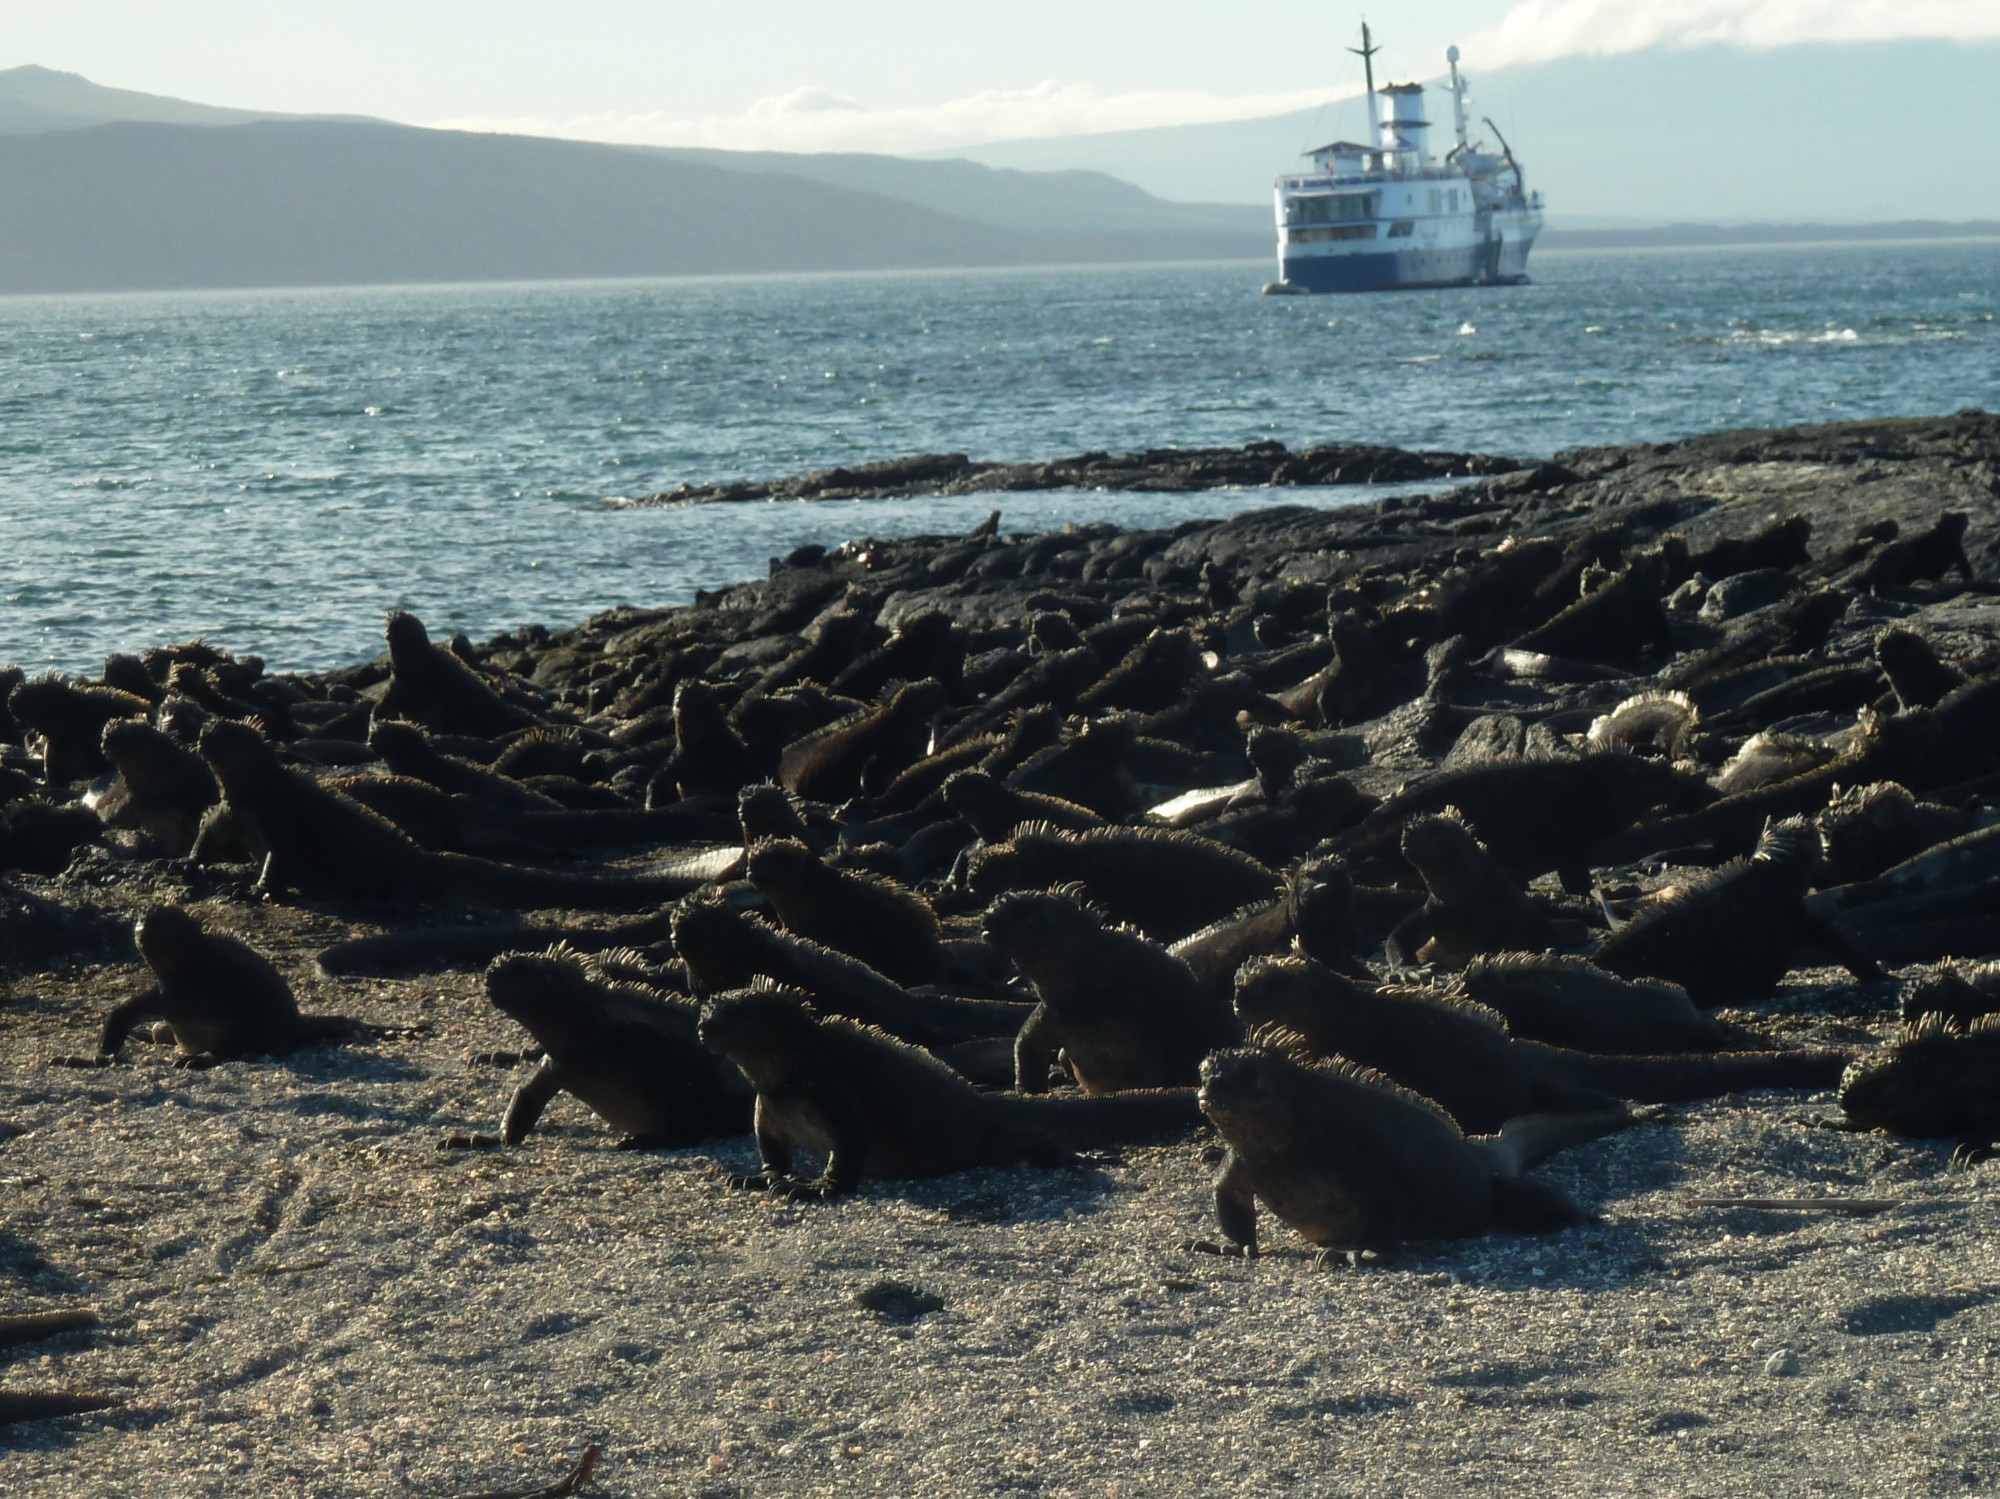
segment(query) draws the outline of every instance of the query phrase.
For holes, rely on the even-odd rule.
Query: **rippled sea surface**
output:
[[[701,480],[762,476],[925,450],[1013,460],[1169,445],[1362,441],[1544,456],[1573,445],[1664,439],[1729,427],[2000,407],[2000,242],[1748,251],[1538,254],[1530,286],[1340,298],[1261,298],[1259,264],[638,283],[0,300],[0,662],[93,671],[107,652],[200,634],[284,668],[324,667],[376,653],[382,613],[408,606],[437,627],[484,635],[532,620],[565,625],[612,603],[685,603],[694,589],[762,573],[767,557],[803,542],[964,529],[998,503],[1011,530],[1086,518],[1150,525],[1281,502],[1347,503],[1355,491],[1238,491],[1189,497],[1064,494],[950,500],[631,509],[605,503]]]

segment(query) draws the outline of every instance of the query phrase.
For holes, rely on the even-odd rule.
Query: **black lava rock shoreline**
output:
[[[702,592],[696,611],[621,609],[560,633],[531,632],[565,648],[585,648],[634,628],[711,619],[732,641],[799,629],[849,581],[886,594],[885,623],[920,609],[941,608],[968,623],[991,623],[1019,610],[1033,593],[1059,584],[1109,604],[1137,591],[1190,588],[1206,562],[1228,567],[1241,583],[1300,588],[1416,567],[1435,575],[1514,535],[1568,537],[1603,529],[1641,545],[1678,530],[1696,547],[1784,508],[1813,521],[1816,548],[1845,542],[1852,531],[1880,521],[1921,528],[1945,508],[1969,513],[1968,551],[1991,560],[2000,541],[2000,417],[1974,411],[1947,417],[1720,433],[1675,443],[1574,450],[1532,465],[1482,455],[1410,453],[1393,448],[1310,448],[1288,457],[1281,446],[1150,454],[1104,461],[1105,474],[1087,472],[1090,459],[1027,466],[969,465],[955,454],[830,470],[770,483],[684,488],[656,498],[681,504],[718,499],[855,498],[1067,487],[1202,489],[1224,485],[1417,481],[1474,473],[1477,480],[1439,495],[1394,497],[1335,510],[1279,505],[1219,521],[1194,520],[1159,532],[1084,523],[1050,534],[853,541],[830,552],[810,547],[773,562],[770,578]],[[1317,478],[1279,479],[1273,474],[1328,454]]]
[[[294,676],[194,643],[135,643],[91,682],[0,680],[0,1342],[0,1473],[8,1490],[55,1496],[559,1493],[566,1471],[616,1494],[1103,1494],[1792,1492],[1963,1496],[2000,1479],[2000,1167],[1980,1157],[2000,1121],[2000,1078],[1973,1065],[1910,1092],[1941,1124],[1852,1084],[1919,1056],[1981,1057],[1999,1035],[2000,789],[2000,416],[1970,412],[1567,452],[1543,463],[1365,448],[1159,453],[1014,468],[926,458],[665,496],[668,501],[1467,478],[1463,485],[1333,510],[1287,505],[1149,531],[1094,524],[804,547],[694,601],[444,642],[397,614],[382,658]],[[1192,1132],[1185,1094],[1146,1115],[1178,1126],[1066,1154],[1032,1131],[1025,1163],[921,1174],[973,1087],[1037,1081],[1063,965],[1035,966],[1085,898],[1126,925],[1111,996],[1159,1001],[1110,1059],[1191,1084],[1194,1055],[1238,1042],[1253,959],[1471,1022],[1414,1058],[1481,1086],[1526,1063],[1531,1010],[1500,1040],[1465,953],[1615,968],[1687,1031],[1780,1057],[1794,1087],[1640,1093],[1647,1059],[1615,1059],[1616,1095],[1560,1087],[1534,1109],[1666,1100],[1538,1164],[1506,1199],[1569,1227],[1406,1242],[1395,1215],[1428,1167],[1349,1177],[1389,1210],[1351,1270],[1322,1265],[1300,1199],[1262,1195],[1262,1259],[1201,1253],[1244,1228],[1213,1182],[1230,1122]],[[757,973],[922,1045],[940,1104],[857,1182],[768,1181],[742,1084],[696,1010]],[[588,1075],[655,1055],[677,1106],[699,1086],[725,1124],[691,1146],[620,1140],[633,1096],[587,1108]],[[155,984],[262,1000],[276,1058],[133,1002]],[[1488,846],[1468,897],[1405,836],[1417,828]],[[548,1036],[515,1020],[540,950],[568,977]],[[653,1020],[552,1061],[601,1002]],[[221,939],[222,984],[163,976],[202,934]],[[1082,1049],[1056,1067],[1053,1119],[1084,1120]],[[902,1071],[835,1120],[894,1115]],[[1288,1058],[1319,1043],[1297,1026],[1260,1037]]]
[[[840,500],[964,495],[1060,489],[1186,493],[1224,487],[1274,487],[1403,483],[1504,473],[1522,467],[1518,462],[1492,455],[1408,450],[1368,445],[1325,445],[1291,451],[1280,441],[1264,441],[1237,448],[1159,449],[1116,455],[1098,451],[1044,462],[1012,463],[970,460],[965,454],[926,454],[832,468],[774,480],[682,485],[629,503],[642,506],[781,500]]]

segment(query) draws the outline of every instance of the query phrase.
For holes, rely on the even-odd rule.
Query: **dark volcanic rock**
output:
[[[834,468],[773,480],[681,485],[637,502],[644,505],[710,503],[778,499],[815,500],[975,494],[1074,488],[1109,490],[1186,492],[1216,488],[1413,482],[1451,477],[1504,474],[1525,468],[1521,463],[1491,455],[1407,450],[1371,445],[1328,445],[1293,452],[1273,440],[1234,448],[1164,448],[1119,455],[1097,452],[1038,463],[973,462],[963,454],[928,454]],[[1531,479],[1553,467],[1545,465],[1528,471]]]

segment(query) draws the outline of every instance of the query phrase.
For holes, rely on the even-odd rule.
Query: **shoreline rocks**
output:
[[[1885,1489],[1920,1491],[1993,1447],[1978,1293],[1903,1294],[1993,1280],[1988,1139],[1992,1030],[1943,1023],[1994,1003],[1991,965],[1902,969],[1901,992],[1819,965],[1829,936],[1886,965],[2000,952],[1991,894],[2000,775],[2000,419],[1965,413],[1566,454],[1440,493],[1127,530],[1103,524],[805,547],[692,603],[446,642],[397,617],[381,659],[295,676],[193,641],[107,662],[104,683],[11,695],[0,738],[11,903],[0,903],[5,1267],[35,1305],[90,1296],[110,1334],[65,1359],[81,1387],[142,1391],[150,1408],[16,1451],[22,1486],[53,1494],[170,1489],[211,1457],[220,1420],[244,1484],[312,1490],[335,1460],[357,1494],[463,1491],[464,1453],[556,1451],[603,1439],[627,1488],[813,1487],[816,1441],[902,1492],[1008,1487],[1027,1443],[1117,1486],[1171,1468],[1203,1490],[1267,1493],[1340,1460],[1489,1472],[1532,1440],[1567,1492],[1600,1494],[1664,1433],[1749,1489],[1801,1470],[1797,1411],[1748,1399],[1775,1349],[1795,1349]],[[1329,1004],[1368,981],[1453,1014],[1460,1062],[1522,1050],[1446,971],[1467,951],[1504,980],[1577,978],[1582,956],[1523,955],[1483,919],[1525,909],[1539,941],[1602,957],[1609,928],[1740,954],[1743,901],[1786,970],[1707,1022],[1729,1047],[1834,1049],[1876,1062],[1809,1101],[1901,1139],[1805,1128],[1784,1101],[1735,1095],[1638,1119],[1502,1188],[1515,1209],[1585,1204],[1606,1216],[1553,1237],[1393,1246],[1383,1231],[1366,1275],[1312,1275],[1278,1202],[1270,1265],[1172,1255],[1228,1223],[1194,1141],[1123,1144],[1114,1156],[921,1180],[790,1179],[745,1138],[679,1151],[618,1151],[584,1095],[531,1053],[475,969],[495,952],[554,944],[605,1001],[650,1008],[661,1033],[758,976],[930,1051],[921,1078],[1017,1084],[1034,1008],[1142,1058],[1159,1025],[1120,1023],[1119,1001],[1172,983],[1196,1023],[1251,1020],[1223,991],[1245,964],[1328,975],[1271,994]],[[196,909],[204,932],[249,944],[311,1008],[360,1022],[346,1046],[190,1068],[136,1032],[116,1063],[79,1053],[144,982],[130,922],[155,903]],[[366,826],[347,854],[436,876],[377,900],[302,897],[268,855]],[[855,929],[929,904],[937,927],[909,990],[866,965]],[[606,893],[588,875],[701,883],[697,896],[636,918],[519,907]],[[190,744],[231,792],[229,745],[262,729],[294,795],[218,803]],[[1650,957],[1588,979],[1592,998],[1702,1020]],[[1405,868],[1411,827],[1452,818],[1488,856]],[[1560,1034],[1534,1054],[1547,1079],[1606,1077]],[[1113,932],[1068,896],[1018,897],[1056,879],[1156,933]],[[913,1316],[873,1306],[887,1266],[924,1288]],[[531,1142],[493,1154],[488,1129],[547,1104]],[[797,1390],[875,1424],[792,1424]],[[1807,894],[1811,816],[1842,884]],[[1761,844],[1755,890],[1703,871]],[[1080,1430],[1150,1421],[1147,1457]],[[1909,1450],[1914,1401],[1953,1413]],[[988,941],[997,900],[1038,917]],[[1161,1361],[1159,1348],[1200,1334],[1200,1359]],[[1516,1135],[1510,1160],[1573,1142]],[[421,756],[382,728],[425,724]],[[1392,1228],[1402,1178],[1376,1186]],[[1699,920],[1661,937],[1661,908]]]
[[[1237,448],[1162,448],[1124,454],[1093,452],[1042,462],[978,462],[960,453],[925,454],[847,465],[771,480],[682,485],[629,503],[636,506],[724,503],[764,500],[832,500],[946,496],[1067,489],[1119,491],[1192,492],[1225,487],[1276,487],[1400,483],[1501,474],[1524,468],[1517,460],[1481,454],[1406,450],[1374,445],[1324,445],[1292,451],[1279,441],[1264,441]]]

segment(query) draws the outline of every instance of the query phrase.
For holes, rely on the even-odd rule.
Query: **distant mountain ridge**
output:
[[[961,158],[921,159],[854,153],[811,154],[654,147],[635,148],[679,160],[726,170],[804,177],[827,185],[879,194],[977,221],[1033,231],[1072,232],[1184,230],[1199,233],[1253,233],[1269,239],[1273,231],[1269,206],[1164,200],[1110,174],[1085,169],[1038,171],[991,167]]]
[[[659,149],[441,131],[352,118],[265,115],[99,87],[76,75],[23,66],[0,74],[0,294],[822,271],[1261,257],[1269,253],[1268,212],[1244,206],[1168,203],[1106,175],[1084,171],[1028,172],[967,162]]]
[[[291,116],[205,105],[139,92],[104,87],[73,73],[26,65],[0,71],[0,135],[37,134],[114,123],[152,123],[209,126],[226,126]]]
[[[1158,225],[1071,231],[1016,229],[942,213],[911,201],[790,175],[723,169],[661,153],[537,138],[465,134],[368,123],[278,119],[225,127],[128,123],[0,138],[0,292],[27,293],[566,279],[1229,258],[1265,253],[1269,234],[1189,227],[1175,211]]]

